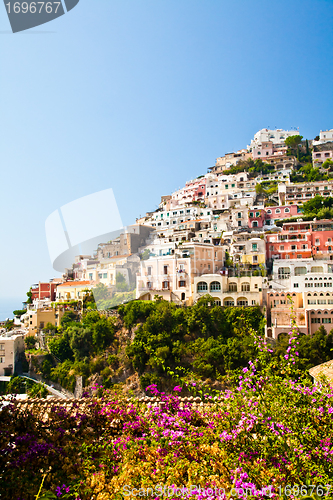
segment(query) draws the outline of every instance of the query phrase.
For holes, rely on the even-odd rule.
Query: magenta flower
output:
[[[173,390],[177,392],[181,392],[182,388],[179,386],[175,386]]]

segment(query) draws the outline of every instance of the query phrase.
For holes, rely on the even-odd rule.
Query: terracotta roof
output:
[[[68,281],[70,282],[63,283],[57,286],[59,287],[78,286],[90,285],[94,282],[90,281]]]
[[[324,363],[316,366],[310,369],[309,372],[311,376],[313,376],[317,381],[321,374],[322,375],[326,376],[328,380],[332,385],[333,381],[333,360]]]

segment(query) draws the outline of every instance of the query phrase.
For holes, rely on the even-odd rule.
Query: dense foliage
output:
[[[119,393],[104,391],[100,399],[75,402],[71,410],[56,403],[46,411],[46,406],[35,407],[34,413],[12,405],[2,407],[0,434],[0,473],[4,487],[1,498],[27,500],[53,498],[84,500],[119,500],[134,496],[160,498],[161,492],[169,499],[226,500],[232,497],[261,498],[331,498],[330,488],[333,478],[333,425],[332,388],[324,384],[319,389],[308,381],[298,369],[299,340],[297,333],[289,332],[286,353],[277,359],[269,345],[252,330],[253,359],[235,376],[230,378],[230,389],[216,395],[209,395],[206,387],[189,376],[180,377],[171,395],[158,392],[156,385],[147,386],[147,393],[156,397],[149,402],[124,399]],[[181,400],[178,395],[182,390],[191,388],[199,396],[200,405],[191,399]],[[98,393],[104,390],[97,386]]]
[[[108,318],[97,311],[86,312],[80,321],[70,321],[71,315],[67,315],[57,332],[51,332],[47,339],[50,355],[44,357],[40,364],[34,364],[36,371],[46,379],[59,383],[65,388],[73,392],[76,384],[76,376],[83,376],[83,383],[87,386],[96,380],[105,387],[109,388],[124,379],[124,374],[138,376],[141,390],[153,383],[161,390],[170,390],[175,381],[173,374],[180,370],[191,373],[196,380],[205,380],[211,386],[217,383],[225,387],[227,374],[243,368],[254,356],[255,348],[251,331],[255,330],[262,335],[264,331],[264,318],[259,307],[217,307],[210,295],[204,295],[193,307],[180,307],[164,300],[150,301],[134,301],[118,308],[118,317]],[[299,361],[301,369],[305,371],[311,367],[332,358],[332,334],[328,334],[322,326],[314,336],[300,336]],[[278,360],[287,350],[286,337],[281,335],[272,355]]]

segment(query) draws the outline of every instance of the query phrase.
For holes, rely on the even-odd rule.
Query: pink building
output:
[[[296,216],[299,210],[298,205],[293,205],[289,206],[279,206],[259,208],[252,208],[249,212],[249,228],[261,228],[264,226],[274,226],[275,221],[292,217]]]
[[[333,160],[333,142],[327,142],[327,143],[316,146],[314,146],[312,154],[313,163],[315,166],[319,166],[329,159]]]
[[[288,206],[284,205],[282,206],[266,207],[264,208],[266,214],[265,221],[265,225],[274,225],[275,221],[283,219],[287,219],[291,217],[295,217],[299,213],[299,209],[297,205],[292,205]]]
[[[268,260],[279,259],[288,259],[309,258],[313,257],[317,259],[323,259],[328,258],[333,261],[333,221],[329,220],[321,220],[317,221],[306,221],[290,223],[285,223],[281,232],[274,234],[266,234],[266,254]]]
[[[248,218],[249,222],[249,227],[252,228],[262,228],[265,222],[266,215],[265,210],[264,208],[252,208],[249,212]]]
[[[287,150],[287,146],[281,144],[281,145],[274,144],[270,141],[266,141],[268,142],[263,142],[257,146],[252,149],[252,156],[254,160],[258,159],[262,159],[264,162],[271,158],[282,156],[286,154]]]
[[[185,187],[180,189],[172,194],[171,200],[168,200],[167,205],[171,207],[174,206],[189,203],[200,200],[204,201],[206,194],[206,187],[207,179],[204,177],[200,178],[197,178],[191,181],[186,182]]]

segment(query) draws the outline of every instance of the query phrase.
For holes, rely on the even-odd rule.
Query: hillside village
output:
[[[98,293],[102,295],[101,310],[135,298],[143,301],[161,299],[189,306],[195,304],[200,297],[209,294],[218,306],[244,307],[259,306],[266,316],[266,337],[274,339],[290,330],[291,306],[300,332],[311,336],[322,324],[329,332],[333,322],[333,207],[333,129],[321,132],[314,140],[304,139],[297,130],[263,129],[256,133],[246,148],[220,156],[207,172],[187,182],[184,187],[168,195],[163,195],[157,209],[138,219],[113,241],[101,242],[94,255],[78,255],[71,268],[65,270],[62,278],[33,284],[28,294],[29,299],[21,312],[17,311],[11,330],[2,329],[0,340],[0,376],[11,376],[15,371],[15,364],[24,346],[23,338],[27,335],[40,335],[48,323],[57,327],[68,308],[79,311],[93,294],[96,302]]]

